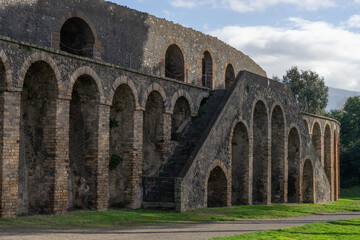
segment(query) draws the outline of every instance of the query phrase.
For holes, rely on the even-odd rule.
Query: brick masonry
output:
[[[175,182],[175,207],[180,211],[215,205],[247,204],[279,202],[307,202],[323,203],[338,199],[339,181],[339,145],[340,125],[334,120],[299,112],[292,94],[286,85],[267,79],[264,71],[247,56],[214,38],[144,13],[98,0],[58,1],[49,9],[45,0],[20,1],[18,6],[14,8],[13,1],[5,0],[0,5],[0,34],[4,36],[0,38],[0,217],[12,217],[29,213],[26,197],[26,187],[18,170],[30,171],[27,165],[20,164],[24,148],[19,145],[22,141],[20,127],[23,123],[20,107],[21,97],[30,74],[29,69],[39,63],[45,66],[42,71],[51,75],[57,94],[49,104],[48,125],[44,126],[44,133],[36,135],[43,139],[47,157],[44,167],[49,184],[49,206],[43,209],[46,213],[63,214],[74,207],[74,195],[82,193],[84,203],[77,206],[89,209],[108,210],[112,176],[109,169],[111,139],[109,121],[116,92],[123,84],[133,98],[131,116],[125,126],[131,126],[125,134],[120,136],[125,145],[120,152],[126,159],[125,185],[116,189],[122,206],[135,209],[143,205],[143,190],[142,183],[144,160],[148,161],[149,156],[144,149],[144,137],[150,126],[159,126],[150,139],[160,155],[155,169],[148,169],[155,177],[172,152],[177,142],[171,141],[172,121],[177,100],[182,97],[189,105],[190,116],[197,117],[201,101],[212,96],[209,88],[202,87],[202,59],[204,52],[208,50],[212,63],[212,89],[225,88],[226,67],[231,63],[237,75],[233,85],[229,87],[213,118],[194,149],[186,165]],[[80,57],[59,50],[60,32],[62,25],[71,17],[78,17],[86,22],[94,35],[95,54],[92,58]],[[185,83],[164,77],[165,52],[170,44],[177,44],[184,57]],[[86,137],[82,140],[87,149],[82,149],[84,157],[70,158],[74,145],[73,120],[84,121]],[[87,172],[80,190],[74,192],[70,177],[77,163],[71,163],[72,159],[86,163],[81,171]],[[71,114],[71,107],[74,102],[79,104],[80,117]],[[154,110],[156,106],[149,96],[155,96],[161,106]],[[147,112],[160,114],[155,118],[146,118]],[[38,22],[38,28],[34,28],[33,24],[25,24],[25,20]],[[40,73],[35,72],[34,77],[44,80]],[[119,39],[112,38],[110,33],[118,35]],[[39,15],[33,13],[35,8],[39,10]]]

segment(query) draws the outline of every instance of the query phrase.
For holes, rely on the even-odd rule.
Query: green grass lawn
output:
[[[342,192],[343,197],[339,201],[328,204],[282,204],[228,207],[222,208],[211,208],[194,210],[183,213],[179,213],[169,210],[148,210],[144,209],[138,210],[118,210],[112,209],[103,212],[89,211],[80,211],[70,212],[63,216],[42,216],[20,217],[9,219],[0,219],[0,228],[8,227],[51,228],[80,228],[111,227],[151,224],[158,224],[196,222],[225,221],[231,221],[245,219],[254,219],[301,216],[309,215],[317,213],[330,213],[339,212],[360,211],[360,193],[358,189],[347,190]]]
[[[357,219],[352,219],[340,221],[334,221],[326,223],[317,223],[309,224],[299,227],[293,227],[285,229],[263,231],[252,233],[240,235],[225,237],[212,238],[212,240],[247,240],[251,239],[262,240],[287,240],[294,239],[299,240],[303,239],[310,240],[314,239],[318,240],[339,239],[349,239],[360,240],[360,218]]]

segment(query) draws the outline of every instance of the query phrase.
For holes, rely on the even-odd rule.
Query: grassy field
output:
[[[334,221],[326,223],[317,223],[309,224],[299,227],[295,227],[284,229],[277,230],[263,231],[252,233],[234,236],[213,238],[212,240],[248,240],[252,239],[261,240],[278,240],[303,239],[310,240],[317,239],[315,240],[327,239],[339,239],[360,240],[360,219],[350,219],[348,220],[338,221]]]
[[[342,192],[343,197],[339,201],[328,204],[279,204],[267,205],[245,206],[240,206],[220,208],[211,208],[194,210],[183,213],[179,213],[169,210],[148,210],[144,209],[138,210],[118,210],[112,209],[104,212],[88,211],[80,211],[70,212],[63,216],[39,216],[21,217],[10,219],[0,219],[0,228],[8,227],[51,228],[81,228],[116,227],[120,225],[166,224],[171,223],[198,222],[223,221],[231,221],[245,219],[254,219],[283,217],[304,216],[319,213],[328,213],[341,212],[360,211],[360,193],[358,189],[347,190]]]

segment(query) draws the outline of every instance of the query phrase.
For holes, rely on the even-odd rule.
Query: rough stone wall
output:
[[[230,62],[233,66],[236,75],[240,70],[246,70],[266,77],[265,71],[246,55],[215,38],[202,33],[144,13],[111,3],[100,0],[84,0],[80,1],[66,0],[59,1],[39,0],[24,1],[20,0],[5,0],[0,2],[0,34],[14,39],[33,43],[42,46],[51,47],[59,49],[60,31],[63,23],[70,17],[78,17],[83,19],[89,26],[93,32],[95,38],[94,49],[94,58],[110,63],[139,70],[146,73],[164,76],[164,57],[168,46],[175,43],[183,52],[185,63],[185,82],[202,85],[202,57],[205,51],[211,53],[213,69],[214,88],[225,88],[225,69]]]
[[[8,217],[27,213],[28,205],[18,208],[16,203],[22,203],[18,193],[18,174],[19,158],[20,96],[25,94],[23,87],[29,73],[28,69],[42,63],[48,64],[54,73],[58,92],[50,108],[54,111],[49,116],[49,121],[56,121],[51,130],[51,148],[52,168],[44,165],[46,171],[51,170],[53,196],[50,205],[46,210],[57,214],[65,213],[68,208],[81,207],[103,210],[107,208],[109,180],[108,176],[109,152],[109,128],[110,110],[117,88],[122,84],[126,85],[131,91],[134,97],[134,130],[128,135],[133,135],[133,142],[127,147],[133,150],[129,155],[130,161],[129,165],[130,171],[126,176],[129,183],[124,191],[126,196],[126,207],[139,208],[142,202],[142,187],[141,183],[143,154],[143,117],[149,94],[154,91],[160,93],[164,105],[163,110],[164,131],[160,133],[166,141],[160,143],[165,147],[170,140],[171,128],[171,117],[178,99],[184,97],[189,103],[192,115],[196,112],[201,100],[209,94],[207,89],[172,80],[156,77],[133,71],[129,71],[116,66],[66,54],[60,54],[56,51],[5,39],[0,39],[0,50],[5,68],[5,76],[7,83],[11,72],[11,78],[4,92],[0,93],[2,98],[1,112],[5,118],[1,118],[3,129],[1,133],[1,141],[8,144],[2,146],[1,159],[2,179],[1,183],[2,195],[2,216]],[[89,186],[89,194],[79,199],[80,204],[74,206],[73,193],[68,187],[72,178],[68,179],[78,167],[84,173],[91,184],[84,184]],[[87,149],[75,145],[83,141],[74,141],[74,134],[79,137],[88,136],[83,142],[90,143]],[[75,125],[79,125],[82,121],[86,122],[84,135],[74,130]],[[69,152],[84,154],[75,161],[69,160]],[[46,75],[38,75],[39,81],[50,80]],[[76,186],[83,183],[81,181],[73,182]],[[42,98],[34,98],[42,104]],[[27,185],[22,184],[23,189],[27,191]],[[162,153],[165,157],[167,147]],[[78,105],[78,110],[71,109]],[[84,160],[84,167],[79,166]],[[44,103],[49,100],[45,97]],[[49,85],[39,84],[43,87]],[[43,116],[40,111],[39,117]]]
[[[287,158],[284,168],[283,181],[285,195],[287,197],[288,171],[288,161],[297,161],[294,165],[299,175],[295,181],[296,185],[295,194],[298,201],[309,199],[302,194],[307,191],[314,193],[313,201],[317,203],[324,203],[330,201],[330,185],[324,169],[321,164],[321,159],[318,158],[310,136],[291,92],[286,85],[249,73],[243,73],[237,77],[235,86],[229,90],[230,97],[224,99],[223,107],[220,114],[212,125],[205,134],[206,136],[194,153],[194,158],[190,160],[188,169],[183,172],[182,179],[177,182],[177,210],[183,211],[206,206],[206,181],[206,172],[211,170],[215,162],[220,162],[225,169],[225,174],[231,170],[231,153],[228,147],[230,143],[230,135],[233,130],[234,125],[229,124],[229,122],[244,122],[246,126],[249,126],[250,141],[249,174],[249,194],[254,191],[252,183],[256,179],[253,179],[253,163],[255,156],[255,141],[260,141],[255,137],[256,131],[255,116],[252,111],[256,103],[261,99],[266,105],[266,111],[270,112],[277,105],[283,109],[286,124],[284,127],[286,138],[288,138],[290,129],[297,127],[300,137],[300,156],[293,159]],[[310,184],[303,183],[304,165],[306,160],[312,164],[306,166],[305,171],[311,166],[313,181],[313,189],[305,188]],[[263,193],[267,199],[271,198],[271,188],[264,188]],[[332,130],[338,128],[338,123],[331,121]],[[288,152],[288,147],[292,148],[295,146],[288,146],[288,144],[284,144],[284,152]],[[270,174],[271,168],[268,164],[266,172]],[[269,186],[270,176],[265,183]],[[261,137],[265,139],[270,135],[265,135]],[[268,127],[270,132],[271,126],[269,123]],[[254,204],[255,199],[249,201]],[[319,119],[315,115],[313,119]],[[287,201],[285,196],[283,201]],[[266,122],[270,122],[269,118]]]

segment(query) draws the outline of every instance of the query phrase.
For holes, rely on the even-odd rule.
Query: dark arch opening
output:
[[[144,113],[143,130],[143,176],[147,176],[151,177],[155,175],[158,171],[161,165],[163,160],[164,140],[164,115],[163,117],[165,111],[164,102],[159,92],[153,90],[148,97]]]
[[[207,186],[207,206],[210,207],[222,207],[227,205],[227,180],[225,174],[221,168],[219,167],[215,167],[210,173]]]
[[[110,153],[109,176],[109,196],[110,198],[109,205],[113,207],[125,207],[132,202],[130,198],[132,190],[131,183],[132,164],[134,164],[134,148],[133,144],[134,140],[134,123],[135,99],[132,90],[126,84],[122,84],[116,89],[110,110]]]
[[[238,123],[234,130],[231,145],[232,143],[232,205],[249,204],[249,198],[248,194],[249,186],[248,188],[249,180],[249,138],[248,133],[246,127],[243,123]]]
[[[190,121],[191,115],[190,109],[190,105],[188,101],[185,97],[180,97],[176,102],[174,108],[172,118],[171,132],[171,136],[172,140],[178,140],[182,134],[186,129],[185,129],[187,125]]]
[[[53,211],[54,193],[54,182],[55,160],[56,152],[53,144],[53,136],[55,135],[56,123],[56,100],[58,91],[57,86],[57,81],[53,70],[46,62],[40,61],[31,65],[26,74],[21,95],[21,112],[20,135],[20,151],[18,185],[19,196],[18,203],[18,214],[34,214],[49,213]]]
[[[318,159],[322,162],[321,153],[321,132],[320,125],[316,122],[314,125],[312,133],[312,141],[314,148],[315,148]]]
[[[267,189],[268,183],[269,153],[268,152],[268,119],[266,107],[262,101],[258,101],[255,106],[253,118],[253,156],[253,203],[268,203],[268,187]]]
[[[96,209],[96,203],[97,189],[96,171],[98,147],[99,103],[100,95],[96,83],[93,78],[87,75],[83,75],[77,79],[73,87],[72,96],[70,103],[70,115],[69,138],[69,172],[68,209]]]
[[[213,74],[213,62],[210,53],[207,51],[205,51],[202,58],[202,86],[209,88],[212,88]]]
[[[233,66],[230,64],[228,64],[226,69],[225,76],[225,88],[228,89],[231,87],[235,80],[235,74]]]
[[[303,201],[305,203],[314,203],[314,186],[313,171],[313,167],[311,161],[308,159],[307,159],[304,164],[303,171],[302,191]]]
[[[324,141],[324,166],[327,178],[328,178],[330,184],[332,184],[331,177],[332,173],[331,162],[331,132],[329,124],[328,126],[327,124],[325,128]],[[333,186],[330,187],[333,189]]]
[[[95,41],[94,34],[88,24],[82,19],[77,17],[74,17],[67,20],[62,27],[60,33],[60,50],[65,51],[69,53],[78,55],[80,56],[93,58],[94,52],[94,47]]]
[[[299,181],[299,175],[300,153],[300,137],[298,132],[296,128],[292,128],[290,131],[288,139],[288,159],[287,157],[288,163],[288,202],[291,203],[296,203],[300,202]]]
[[[5,90],[6,86],[7,86],[6,81],[6,74],[5,67],[2,61],[0,59],[0,90]]]
[[[284,148],[285,126],[283,112],[280,106],[276,106],[273,111],[272,115],[271,124],[271,184],[271,192],[272,202],[279,203],[284,201],[284,159],[285,155],[284,152]]]
[[[171,44],[168,48],[166,52],[165,59],[165,77],[166,77],[174,79],[181,81],[185,81],[184,64],[184,57],[181,50],[176,44]]]

